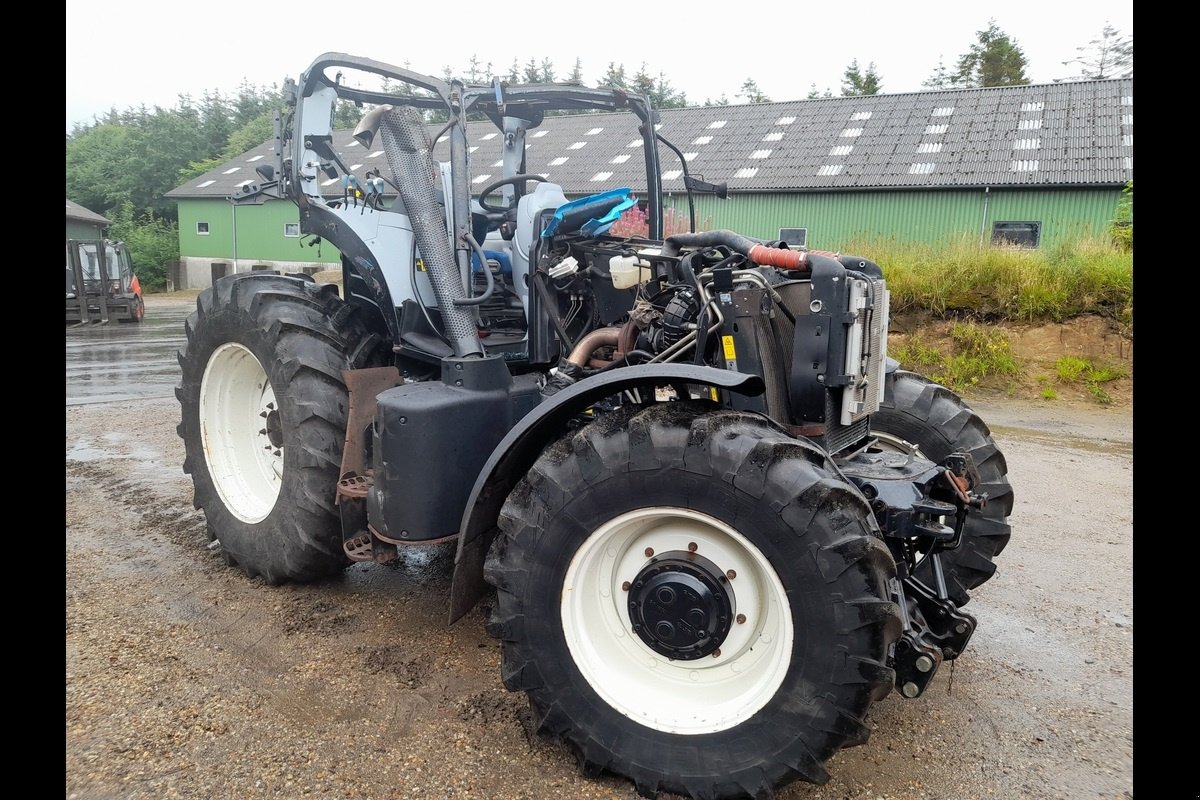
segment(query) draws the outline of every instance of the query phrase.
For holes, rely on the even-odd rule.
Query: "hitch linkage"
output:
[[[941,663],[957,658],[965,649],[977,625],[973,615],[962,612],[948,595],[941,553],[958,549],[969,510],[986,506],[987,494],[972,491],[981,482],[972,457],[966,453],[952,453],[939,465],[911,456],[892,453],[869,453],[860,455],[843,469],[870,504],[897,565],[897,576],[892,582],[892,594],[901,611],[903,629],[892,656],[897,688],[905,698],[918,698],[930,684]],[[918,562],[928,560],[934,583],[932,588],[914,575]]]

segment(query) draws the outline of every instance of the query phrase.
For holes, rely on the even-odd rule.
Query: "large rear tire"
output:
[[[185,321],[186,343],[178,355],[183,377],[176,392],[183,417],[177,429],[185,444],[184,471],[192,476],[195,507],[205,512],[210,539],[219,543],[226,562],[274,584],[286,581],[311,581],[340,571],[348,562],[342,546],[341,526],[334,502],[347,423],[348,397],[342,371],[377,364],[380,340],[358,321],[355,309],[338,299],[336,287],[273,275],[242,274],[222,278],[197,298],[197,310]]]
[[[503,642],[502,676],[507,689],[526,692],[540,732],[567,741],[588,775],[606,770],[628,777],[647,798],[668,791],[696,798],[762,797],[796,779],[825,783],[825,762],[843,747],[866,742],[869,731],[863,720],[871,703],[887,695],[895,680],[887,655],[900,630],[897,606],[889,600],[888,582],[896,568],[859,493],[828,470],[825,454],[810,443],[794,439],[761,416],[677,402],[614,412],[551,445],[507,498],[485,566],[485,577],[498,591],[488,632]]]
[[[994,560],[1005,548],[1012,534],[1008,519],[1013,506],[1013,491],[1008,479],[1006,460],[983,420],[953,391],[915,373],[897,370],[892,389],[879,410],[871,416],[871,429],[885,449],[914,454],[938,463],[953,452],[967,452],[973,457],[982,482],[975,490],[987,494],[987,506],[981,511],[972,511],[965,524],[961,543],[957,549],[941,553],[949,597],[960,607],[969,601],[968,592],[990,579],[996,570]],[[934,586],[932,567],[928,560],[921,560],[913,574],[930,587]]]

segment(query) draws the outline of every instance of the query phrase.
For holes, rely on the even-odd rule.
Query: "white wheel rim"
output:
[[[207,363],[200,387],[199,410],[202,444],[210,476],[226,508],[244,523],[258,523],[272,511],[279,495],[284,464],[284,456],[278,419],[279,415],[275,395],[262,365],[249,349],[237,343],[226,343],[216,349]]]
[[[756,714],[776,694],[789,669],[793,640],[792,616],[785,589],[767,558],[749,540],[718,519],[690,510],[670,507],[652,507],[623,514],[595,530],[574,555],[565,577],[561,600],[561,613],[566,642],[577,667],[602,700],[625,716],[649,728],[676,734],[705,734],[732,728]],[[717,653],[693,660],[673,660],[653,650],[633,631],[624,582],[633,580],[651,560],[645,553],[647,547],[659,554],[689,550],[689,544],[696,544],[696,552],[724,571],[735,571],[731,582],[735,618],[744,615],[745,623],[733,622]]]

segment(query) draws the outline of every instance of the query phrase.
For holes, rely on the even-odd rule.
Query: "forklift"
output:
[[[89,240],[73,239],[66,242],[66,324],[79,326],[90,323],[105,324],[113,320],[124,322],[139,323],[144,319],[145,309],[140,282],[134,273],[128,250],[122,242],[105,239]]]

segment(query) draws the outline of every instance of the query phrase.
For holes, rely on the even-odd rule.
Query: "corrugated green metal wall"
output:
[[[839,249],[848,243],[876,239],[932,243],[965,235],[978,242],[982,230],[984,243],[990,242],[993,221],[1041,221],[1041,246],[1045,247],[1092,232],[1100,235],[1113,217],[1120,194],[1119,188],[1075,190],[1012,190],[966,191],[843,192],[770,194],[737,194],[724,201],[709,195],[696,197],[697,224],[708,229],[731,229],[756,238],[776,239],[780,227],[807,227],[807,246],[818,249]],[[688,210],[686,196],[676,195],[667,200],[686,225]]]
[[[806,227],[810,249],[841,249],[850,243],[882,239],[931,243],[960,237],[991,242],[991,224],[996,221],[1040,221],[1042,248],[1092,232],[1100,236],[1113,216],[1120,196],[1119,188],[1067,190],[922,191],[737,194],[724,201],[708,195],[696,197],[697,221],[704,229],[729,229],[761,239],[776,239],[780,227]],[[327,243],[322,244],[319,259],[316,248],[301,247],[300,239],[283,236],[284,222],[298,222],[298,209],[290,202],[272,201],[260,206],[235,206],[222,199],[179,200],[180,252],[183,257],[233,258],[235,215],[237,234],[237,258],[338,263],[338,252]],[[674,195],[666,199],[685,226],[688,212],[686,196]],[[209,222],[209,235],[196,235],[196,222]]]
[[[337,250],[327,243],[321,243],[319,258],[317,247],[301,246],[302,238],[284,237],[284,223],[299,223],[298,209],[293,202],[270,201],[260,206],[246,205],[237,206],[223,199],[182,199],[178,204],[181,257],[226,258],[338,263],[340,257]],[[197,235],[197,222],[208,222],[208,235]]]

